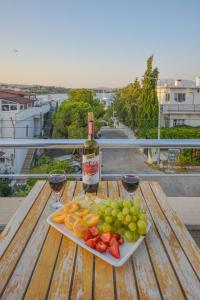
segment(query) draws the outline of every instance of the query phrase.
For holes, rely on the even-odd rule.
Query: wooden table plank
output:
[[[47,237],[42,249],[41,253],[39,257],[34,271],[27,290],[26,292],[25,299],[45,299],[48,292],[49,286],[51,282],[52,272],[53,272],[61,242],[63,236],[59,232],[52,227],[50,227]],[[61,198],[61,202],[66,202],[67,199],[72,198],[73,193],[71,193],[72,189],[71,190],[69,181],[65,186]]]
[[[33,272],[36,263],[42,249],[43,245],[48,233],[50,227],[46,220],[49,214],[52,213],[51,203],[54,198],[53,192],[48,200],[44,209],[38,221],[35,225],[36,225],[25,248],[24,249],[19,261],[15,267],[11,277],[10,278],[2,297],[2,299],[8,299],[12,296],[15,299],[19,299],[23,298],[25,292]],[[31,212],[28,214],[28,217]],[[47,193],[46,196],[47,199]]]
[[[110,300],[115,299],[114,286],[113,274],[113,270],[112,266],[107,263],[99,258],[95,256],[95,272],[94,293],[94,299],[97,300],[103,299],[108,300],[106,299]],[[107,197],[107,183],[105,180],[104,182],[100,182],[98,191],[97,196],[103,199]]]
[[[133,255],[132,259],[133,261],[136,276],[140,299],[155,299],[162,299],[160,294],[159,289],[151,263],[149,257],[146,247],[145,242],[143,242]]]
[[[157,182],[151,182],[150,185],[161,208],[172,228],[177,237],[177,238],[181,245],[188,258],[194,269],[198,278],[199,278],[200,281],[200,251],[198,247],[192,237],[183,223],[180,219],[177,214],[170,205],[165,194],[160,186]]]
[[[159,206],[151,189],[147,182],[142,182],[140,184],[144,198],[147,204],[152,217],[154,221],[160,237],[165,247],[177,276],[180,282],[185,294],[188,299],[193,298],[191,297],[198,299],[199,295],[200,287],[200,283],[194,272],[183,251],[172,230]]]
[[[73,265],[76,251],[76,247],[75,243],[71,241],[67,238],[66,237],[62,237],[61,245],[59,250],[57,259],[55,263],[55,268],[50,282],[49,285],[48,299],[66,299],[66,295],[68,295],[70,287],[70,282],[73,270]],[[72,200],[75,190],[76,186],[76,182],[68,182],[66,186],[67,188],[63,195],[62,199],[64,203]],[[30,287],[31,289],[31,284]]]
[[[139,296],[140,299],[161,299],[161,297],[158,286],[156,276],[152,267],[149,255],[148,254],[145,243],[143,242],[133,255],[132,258],[134,272],[136,279]],[[121,183],[120,181],[118,184],[121,197],[124,198],[131,199],[131,196],[126,192]]]
[[[5,250],[11,241],[24,219],[28,212],[32,206],[35,200],[38,196],[44,186],[45,182],[46,181],[37,181],[36,183],[28,195],[20,205],[6,226],[4,230],[0,235],[0,257],[2,256]]]
[[[51,193],[51,191],[48,182],[44,187],[42,191],[39,195],[37,199],[34,203],[31,209],[27,215],[10,243],[0,260],[0,266],[1,264],[0,273],[0,297],[5,286],[15,267],[19,259],[23,252],[25,246],[30,237],[39,218],[42,212]]]
[[[81,247],[78,247],[77,255],[76,258],[74,274],[73,279],[73,283],[72,285],[70,298],[73,299],[83,299],[88,300],[92,298],[92,292],[93,270],[93,255],[89,252]],[[82,191],[82,182],[77,182],[76,195],[80,194]]]
[[[138,292],[137,294],[138,289],[133,270],[134,267],[131,259],[129,259],[127,263],[123,266],[115,269],[116,286],[115,286],[118,300],[119,299],[138,299]],[[117,182],[108,182],[109,196],[109,198],[116,199],[120,198],[121,195],[123,199],[123,192],[122,195]]]
[[[56,299],[123,299],[179,299],[199,299],[200,283],[197,277],[199,260],[195,248],[189,251],[189,257],[186,258],[188,241],[190,241],[190,237],[183,237],[176,224],[180,225],[171,210],[165,202],[158,188],[153,184],[141,183],[142,191],[145,201],[145,206],[150,215],[150,219],[152,223],[152,228],[147,236],[146,241],[142,243],[133,256],[123,267],[115,268],[94,256],[57,232],[46,223],[46,218],[49,213],[50,205],[52,198],[48,199],[51,192],[47,183],[43,188],[38,197],[19,224],[19,230],[12,236],[4,253],[0,260],[0,290],[3,295],[0,294],[1,299]],[[114,199],[127,196],[120,182],[101,182],[98,191],[98,196],[104,198],[108,196]],[[67,192],[67,201],[82,191],[82,183],[68,182],[65,188],[63,201]],[[195,263],[197,258],[196,270],[192,268],[191,264]],[[140,188],[134,195],[141,197]]]
[[[156,228],[155,227],[147,206],[145,200],[143,203],[149,219],[152,225],[151,229],[148,234],[145,238],[146,242],[147,250],[149,252],[149,256],[152,263],[155,275],[157,281],[163,298],[171,300],[172,299],[178,299],[180,300],[185,298],[182,292],[178,281],[164,248],[160,239]],[[134,198],[140,199],[144,199],[139,187],[134,193]],[[123,196],[130,199],[130,195],[124,190],[121,183],[119,183],[121,193],[123,193]]]

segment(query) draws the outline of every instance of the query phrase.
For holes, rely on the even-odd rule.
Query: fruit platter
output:
[[[142,201],[139,199],[132,201],[126,199],[122,200],[101,199],[84,196],[85,197],[78,198],[64,205],[61,209],[56,211],[47,218],[47,222],[56,229],[82,247],[114,266],[122,266],[139,246],[150,229],[150,224],[147,219],[147,216],[143,208]]]

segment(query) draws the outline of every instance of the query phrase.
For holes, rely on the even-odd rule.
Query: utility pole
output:
[[[160,119],[161,109],[161,104],[160,106],[161,98],[161,83],[159,86],[159,92],[158,107],[158,139],[160,139],[160,127],[161,119],[160,121],[161,117]],[[160,164],[160,148],[158,148],[158,150],[157,163]],[[158,80],[160,83],[160,79],[157,79],[157,89],[158,87]]]

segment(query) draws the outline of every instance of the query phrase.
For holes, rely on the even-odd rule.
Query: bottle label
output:
[[[93,184],[95,184],[99,182],[99,155],[91,154],[87,154],[89,155],[83,155],[83,162],[82,166],[83,170],[83,182],[90,185]]]

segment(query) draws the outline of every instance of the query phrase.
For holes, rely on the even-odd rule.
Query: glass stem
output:
[[[59,197],[60,193],[55,193],[55,202],[59,202]]]

